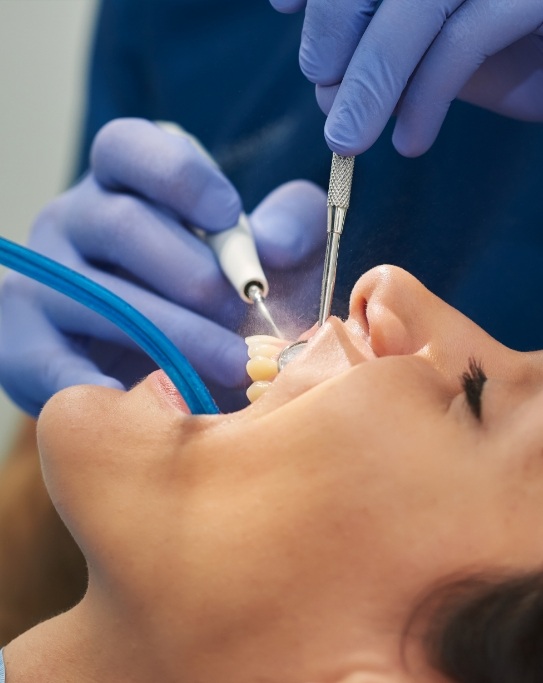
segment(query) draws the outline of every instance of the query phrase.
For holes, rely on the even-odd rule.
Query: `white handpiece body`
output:
[[[264,297],[268,296],[269,285],[261,265],[247,215],[243,211],[239,217],[237,224],[231,228],[219,232],[209,233],[199,228],[191,227],[198,236],[209,245],[215,254],[223,272],[242,299],[248,303],[253,303],[247,293],[249,284],[258,284]],[[218,168],[218,164],[209,153],[196,138],[175,123],[158,121],[157,125],[168,132],[189,139],[196,148]]]

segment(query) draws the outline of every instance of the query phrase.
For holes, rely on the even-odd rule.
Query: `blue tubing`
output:
[[[217,414],[219,410],[202,380],[187,359],[174,345],[152,322],[124,300],[86,277],[44,256],[4,238],[0,238],[0,263],[7,267],[46,285],[66,295],[108,319],[123,331],[150,356],[169,377],[183,397],[193,414]]]

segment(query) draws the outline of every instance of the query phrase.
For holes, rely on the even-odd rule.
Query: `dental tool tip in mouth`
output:
[[[262,317],[268,324],[273,333],[276,337],[281,338],[282,334],[275,323],[265,303],[262,285],[253,281],[247,285],[245,293],[248,297],[255,305],[259,311]]]
[[[302,341],[298,341],[288,345],[280,352],[277,361],[278,370],[280,371],[283,370],[286,365],[296,358],[297,358],[300,353],[305,350],[305,346],[308,342],[304,340]]]

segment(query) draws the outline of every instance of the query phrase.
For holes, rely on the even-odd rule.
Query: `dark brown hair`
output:
[[[478,575],[452,580],[436,588],[420,602],[409,624],[423,613],[429,616],[424,638],[425,650],[430,663],[435,669],[456,683],[543,683],[543,572],[514,576],[494,575]]]

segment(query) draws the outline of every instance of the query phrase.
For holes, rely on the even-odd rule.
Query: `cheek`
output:
[[[326,420],[321,421],[323,432],[318,432],[309,424],[308,413],[301,407],[304,418],[301,422],[289,409],[283,415],[260,419],[257,424],[243,425],[242,434],[236,435],[230,430],[222,436],[209,436],[200,443],[200,454],[185,470],[180,486],[178,510],[173,522],[175,526],[175,553],[168,565],[175,566],[177,599],[185,614],[197,615],[204,605],[213,610],[213,621],[218,624],[236,614],[243,620],[259,616],[260,620],[291,611],[327,592],[330,576],[355,571],[351,562],[338,562],[338,557],[346,558],[353,543],[352,509],[343,505],[344,481],[349,475],[341,458],[342,445],[337,438],[323,439],[322,434],[330,434]],[[348,590],[345,585],[345,605],[348,601]]]
[[[86,551],[99,544],[116,524],[124,493],[139,470],[139,454],[146,447],[142,427],[131,420],[130,412],[123,409],[124,392],[92,386],[77,386],[58,392],[45,406],[38,421],[37,436],[45,483],[52,501],[64,522],[80,546]]]

